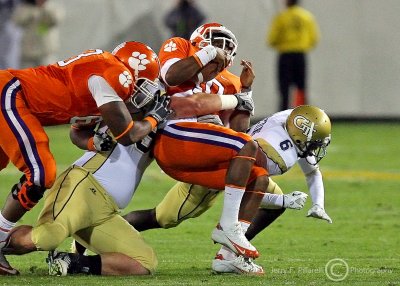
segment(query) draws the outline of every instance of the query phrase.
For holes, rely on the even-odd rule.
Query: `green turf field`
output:
[[[385,285],[389,286],[400,285],[400,143],[400,124],[337,123],[333,122],[332,144],[328,149],[328,155],[320,164],[324,175],[326,191],[326,210],[333,220],[332,225],[322,221],[305,217],[310,204],[309,200],[304,210],[298,211],[289,210],[269,228],[256,237],[253,243],[262,255],[256,262],[263,265],[266,273],[265,277],[246,277],[235,275],[212,275],[210,265],[218,246],[211,243],[210,234],[219,217],[222,197],[214,208],[200,218],[186,222],[174,229],[164,230],[151,230],[143,233],[147,242],[152,245],[158,254],[159,266],[157,273],[150,277],[97,277],[91,276],[47,277],[46,253],[35,253],[23,256],[9,257],[10,263],[22,272],[20,277],[0,277],[0,285],[238,285]],[[154,165],[145,174],[141,185],[129,207],[124,211],[153,207],[159,202],[173,182]],[[67,127],[47,128],[51,141],[51,145],[60,171],[81,154],[69,141]],[[305,181],[299,169],[295,168],[285,175],[275,179],[286,193],[295,190],[307,191]],[[21,176],[12,165],[0,173],[1,205],[11,186]],[[41,206],[41,204],[24,217],[21,223],[33,224]],[[62,245],[61,249],[68,250],[69,240]]]

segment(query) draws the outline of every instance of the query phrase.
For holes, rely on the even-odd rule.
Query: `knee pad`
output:
[[[30,210],[34,207],[43,196],[46,189],[42,187],[34,185],[30,182],[27,181],[25,176],[24,174],[21,178],[19,183],[15,184],[12,188],[11,192],[12,196],[14,199],[19,201],[23,208],[24,208],[29,211]]]

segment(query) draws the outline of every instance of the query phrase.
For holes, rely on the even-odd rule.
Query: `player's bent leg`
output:
[[[104,275],[148,275],[152,272],[146,268],[142,264],[136,260],[122,253],[105,253],[101,254],[102,268],[101,274]]]
[[[181,222],[190,218],[194,218],[199,216],[213,206],[220,191],[201,186],[179,182],[177,182],[169,191],[162,201],[157,205],[155,213],[158,224],[164,228],[170,228],[175,227],[181,223]]]
[[[265,194],[265,192],[269,183],[269,178],[261,173],[259,177],[254,181],[247,186],[246,191],[241,202],[239,215],[239,219],[242,223],[244,221],[250,224],[255,216],[262,200]],[[259,169],[259,166],[254,168]]]
[[[223,213],[221,217],[220,225],[217,226],[212,233],[212,239],[217,242],[229,248],[237,254],[247,257],[255,258],[259,256],[258,252],[252,244],[247,239],[241,226],[238,221],[239,217],[239,211],[244,193],[241,196],[235,188],[233,189],[225,187],[225,192]],[[255,190],[256,186],[259,191],[250,193],[247,197],[252,199],[245,201],[250,209],[245,217],[248,221],[248,225],[255,213],[254,209],[257,209],[263,196],[258,193],[264,193],[266,189],[268,181],[265,170],[257,166],[253,167],[257,150],[257,145],[246,144],[249,148],[242,149],[238,157],[236,157],[230,166],[227,175],[227,183],[228,181],[229,175],[231,175],[230,179],[236,181],[235,177],[239,176],[237,168],[241,165],[245,168],[250,168],[247,177],[245,175],[246,185],[252,173],[256,176],[256,179],[251,190]],[[235,219],[231,217],[236,217],[236,222],[233,224],[228,223]]]
[[[156,218],[156,209],[154,208],[155,209],[138,210],[132,211],[123,216],[124,219],[137,230],[140,231],[144,231],[150,229],[154,229],[159,228],[161,227]],[[78,253],[79,251],[77,247]]]
[[[104,265],[102,259],[101,272],[102,275],[140,275],[154,273],[158,262],[154,251],[144,240],[140,233],[136,230],[125,220],[120,215],[115,215],[110,219],[103,223],[94,227],[89,228],[78,231],[73,237],[84,246],[90,250],[98,254],[103,258],[104,254],[111,253],[117,253],[124,254],[132,260],[128,263],[123,262],[127,260],[112,259],[112,257],[104,261],[110,265]]]
[[[9,254],[18,255],[29,253],[38,250],[32,239],[32,231],[33,227],[28,225],[22,225],[14,228],[11,232],[9,237],[9,241],[8,245],[4,249],[5,253]]]
[[[252,223],[246,232],[246,236],[248,240],[252,240],[255,236],[267,227],[272,223],[280,216],[284,213],[286,209],[285,208],[277,209],[263,209],[259,208],[257,212],[256,217],[253,219]]]
[[[286,209],[282,207],[276,208],[266,208],[262,207],[257,210],[257,212],[245,234],[248,240],[252,240],[255,236],[267,227],[276,220],[279,216],[283,214]],[[272,194],[276,195],[283,196],[283,193],[279,185],[270,178],[269,177],[269,181],[267,189],[267,194]],[[265,203],[263,202],[260,204],[262,205]],[[283,206],[283,201],[282,204]]]

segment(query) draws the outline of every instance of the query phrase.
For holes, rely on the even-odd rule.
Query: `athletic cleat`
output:
[[[11,266],[8,262],[1,249],[0,250],[0,276],[3,275],[19,275],[19,271],[11,267]]]
[[[69,253],[64,252],[50,251],[46,260],[46,261],[48,265],[48,272],[50,276],[66,276],[71,263],[71,260],[68,254]]]
[[[212,233],[212,239],[215,243],[219,243],[229,248],[235,253],[240,256],[241,255],[246,257],[255,258],[259,257],[259,254],[256,248],[249,242],[245,236],[239,223],[235,223],[231,228],[223,229],[219,223]]]
[[[212,262],[212,269],[213,273],[217,274],[232,273],[236,274],[255,275],[264,275],[264,271],[262,267],[254,263],[250,258],[246,258],[242,256],[238,256],[232,260],[225,260],[222,254],[218,254]]]

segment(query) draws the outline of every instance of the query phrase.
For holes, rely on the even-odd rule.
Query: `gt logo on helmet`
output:
[[[307,140],[311,140],[312,138],[313,133],[317,131],[314,128],[315,124],[316,123],[312,122],[303,116],[302,115],[298,115],[294,117],[293,122],[294,126],[301,130],[302,130],[302,134],[304,134],[307,138]]]

